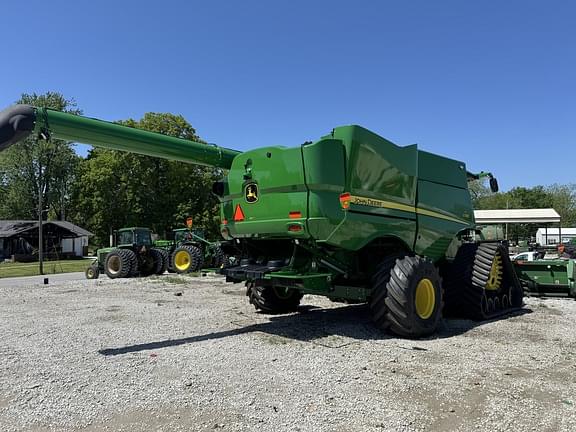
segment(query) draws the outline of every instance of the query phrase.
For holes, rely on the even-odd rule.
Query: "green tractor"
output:
[[[499,316],[521,307],[523,291],[509,259],[506,245],[498,241],[482,241],[475,221],[468,182],[487,176],[493,191],[497,190],[497,181],[491,174],[468,172],[465,163],[421,150],[417,145],[400,146],[357,125],[338,127],[319,139],[294,147],[272,146],[241,152],[37,107],[17,105],[0,112],[0,150],[30,135],[44,139],[51,137],[152,156],[216,167],[226,170],[227,176],[212,187],[220,201],[221,235],[238,249],[239,264],[221,269],[228,282],[244,283],[249,301],[259,310],[270,314],[296,311],[304,294],[322,295],[334,300],[367,303],[376,327],[407,337],[423,337],[435,332],[444,315],[483,320]]]
[[[223,252],[219,242],[209,242],[205,237],[203,229],[197,228],[181,228],[172,230],[173,240],[159,240],[154,243],[156,248],[162,248],[168,255],[168,272],[184,273],[196,272],[204,268],[221,268],[227,259]]]
[[[151,230],[147,228],[131,227],[114,231],[113,238],[113,247],[97,249],[97,259],[86,269],[86,278],[91,279],[97,279],[102,271],[111,279],[140,276],[149,276],[153,274],[162,274],[166,271],[168,263],[168,256],[165,250],[154,248]]]

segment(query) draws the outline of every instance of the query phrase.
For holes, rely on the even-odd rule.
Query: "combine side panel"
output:
[[[469,192],[467,187],[466,168],[463,163],[419,150],[418,204],[417,208],[418,218],[418,235],[415,250],[418,254],[429,257],[434,260],[443,258],[449,245],[458,232],[467,228],[473,228],[474,224],[473,211]]]
[[[396,237],[410,247],[414,244],[416,229],[415,201],[416,197],[417,149],[415,145],[400,147],[385,139],[359,126],[348,126],[334,129],[333,137],[342,141],[346,155],[346,170],[345,191],[350,193],[350,206],[346,213],[346,220],[329,238],[328,243],[350,250],[358,250],[376,238],[389,237]]]
[[[340,140],[324,139],[317,142],[302,146],[302,152],[306,182],[309,192],[309,198],[308,207],[309,211],[308,228],[312,237],[318,240],[328,239],[344,218],[345,214],[340,203],[340,195],[344,192],[346,177],[346,155],[344,146]]]

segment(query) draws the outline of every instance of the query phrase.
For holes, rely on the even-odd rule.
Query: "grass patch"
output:
[[[92,263],[93,259],[81,259],[77,260],[47,261],[42,264],[43,266],[44,274],[51,274],[77,272],[84,272],[87,267]],[[32,263],[4,263],[0,263],[0,278],[30,276],[35,276],[39,275],[39,266],[38,262]]]

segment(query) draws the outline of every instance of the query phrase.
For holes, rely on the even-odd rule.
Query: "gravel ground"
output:
[[[200,277],[164,276],[160,278],[63,282],[57,284],[1,288],[0,321],[0,429],[4,431],[186,431],[190,430],[341,431],[576,431],[576,301],[527,299],[524,311],[510,318],[480,324],[461,320],[447,320],[437,337],[414,341],[382,335],[371,326],[365,306],[335,304],[321,297],[305,296],[299,313],[272,317],[254,312],[240,285],[229,285],[217,276]]]

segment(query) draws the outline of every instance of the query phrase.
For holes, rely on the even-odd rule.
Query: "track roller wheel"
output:
[[[416,256],[410,257],[387,257],[381,264],[372,278],[372,295],[369,301],[369,305],[375,325],[383,330],[388,330],[401,336],[412,338],[424,337],[431,334],[436,330],[442,314],[442,283],[437,269],[431,261],[426,258]]]
[[[445,315],[481,320],[498,316],[507,312],[512,308],[519,308],[522,304],[522,289],[508,256],[507,248],[502,244],[496,242],[492,243],[477,243],[463,244],[460,248],[450,270],[445,277],[446,300]]]
[[[255,282],[246,282],[247,289],[246,294],[249,298],[250,303],[254,305],[256,309],[271,314],[293,312],[297,310],[303,295],[300,291],[294,289],[281,287],[263,286]]]

